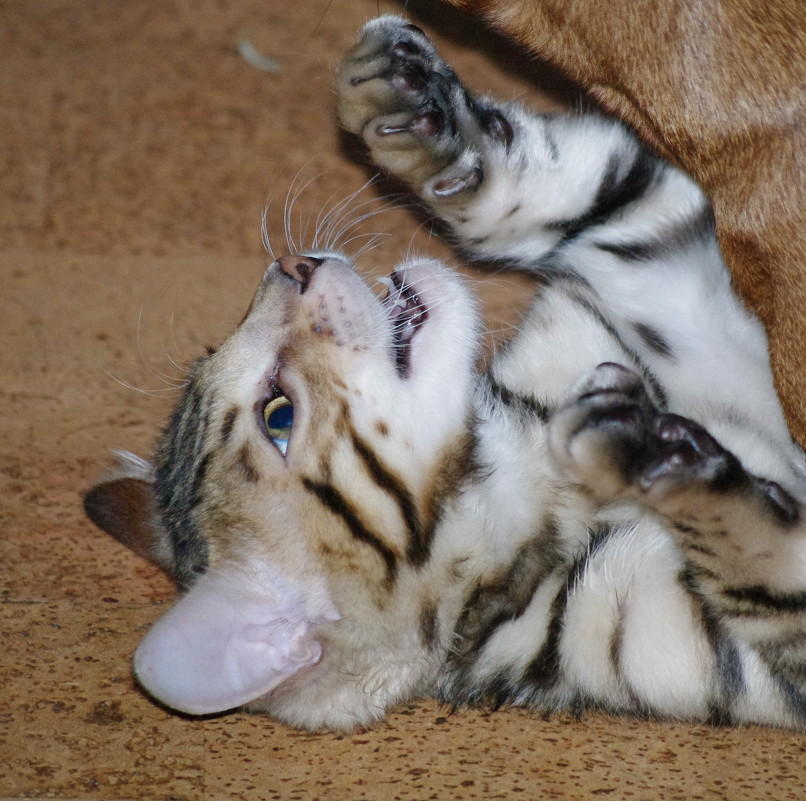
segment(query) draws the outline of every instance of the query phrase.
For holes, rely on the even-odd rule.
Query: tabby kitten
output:
[[[449,704],[517,704],[548,711],[593,706],[626,713],[806,728],[806,474],[802,453],[792,444],[773,389],[762,327],[738,302],[716,246],[711,211],[699,189],[685,176],[647,151],[620,124],[592,115],[546,116],[470,94],[419,28],[388,15],[368,23],[339,70],[339,111],[344,127],[363,138],[377,164],[402,179],[449,228],[462,252],[540,273],[546,281],[516,336],[480,375],[477,366],[481,329],[475,303],[463,280],[432,260],[412,259],[394,268],[386,297],[378,300],[342,253],[320,251],[283,257],[268,268],[245,319],[218,351],[199,360],[161,439],[153,465],[125,455],[118,471],[87,493],[89,517],[173,574],[183,594],[145,637],[135,655],[135,671],[144,688],[168,706],[196,715],[246,706],[304,728],[348,729],[369,724],[403,701],[431,693]]]

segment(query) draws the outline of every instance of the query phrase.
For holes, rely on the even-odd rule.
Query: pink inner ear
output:
[[[234,708],[262,696],[304,667],[315,664],[321,658],[322,646],[307,634],[313,621],[307,617],[301,601],[281,595],[264,595],[214,575],[205,575],[151,628],[136,651],[134,665],[137,678],[149,693],[167,706],[189,714],[209,714]]]

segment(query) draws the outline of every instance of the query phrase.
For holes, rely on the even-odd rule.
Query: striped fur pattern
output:
[[[171,569],[184,593],[141,643],[134,665],[142,684],[162,702],[189,713],[207,713],[244,705],[301,727],[347,729],[367,725],[407,698],[431,693],[453,706],[519,704],[547,711],[599,707],[621,713],[806,728],[806,472],[802,453],[791,442],[772,385],[763,330],[735,297],[717,248],[709,206],[696,184],[645,150],[622,126],[594,115],[548,117],[469,93],[420,29],[395,16],[368,23],[339,71],[339,113],[346,128],[364,139],[375,163],[402,179],[449,229],[462,253],[544,275],[544,284],[516,336],[478,373],[480,326],[473,298],[462,280],[435,262],[413,259],[395,268],[387,297],[377,299],[342,254],[324,251],[284,257],[269,268],[243,323],[219,350],[199,361],[166,430],[149,475],[140,466],[130,480],[152,486],[157,510],[132,533],[116,510],[132,510],[119,475],[89,492],[88,513],[128,544],[144,528],[173,554]],[[293,422],[281,436],[271,410],[277,402],[293,407]]]

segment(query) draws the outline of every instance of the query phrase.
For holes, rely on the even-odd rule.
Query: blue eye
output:
[[[268,402],[263,409],[263,420],[267,436],[281,453],[285,455],[293,423],[293,405],[288,397],[280,396]]]

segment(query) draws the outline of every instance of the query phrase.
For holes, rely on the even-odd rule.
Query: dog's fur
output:
[[[806,197],[806,4],[801,0],[690,0],[681,4],[654,0],[638,4],[628,0],[449,0],[451,4],[480,15],[571,76],[605,108],[633,126],[648,144],[693,175],[710,197],[716,216],[720,243],[738,289],[768,327],[775,381],[794,437],[806,446]]]

